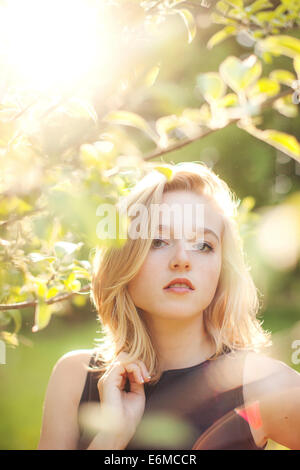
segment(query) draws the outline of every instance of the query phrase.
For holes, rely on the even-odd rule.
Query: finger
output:
[[[139,360],[137,362],[139,365],[143,375],[145,381],[149,381],[151,378],[151,377],[147,368],[143,361]]]
[[[134,363],[130,363],[130,364],[125,365],[126,370],[134,375],[134,378],[137,383],[144,383],[144,380],[143,375],[141,369],[138,365]]]

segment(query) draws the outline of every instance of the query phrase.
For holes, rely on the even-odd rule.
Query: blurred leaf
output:
[[[238,104],[238,98],[236,94],[232,93],[229,93],[220,99],[218,104],[222,107],[226,107],[237,106]]]
[[[16,334],[18,333],[21,328],[22,324],[22,319],[20,310],[17,310],[13,309],[15,310],[10,310],[8,311],[10,316],[13,320],[15,325],[14,332]]]
[[[258,42],[260,48],[264,51],[266,51],[276,55],[280,54],[285,55],[294,59],[295,58],[300,55],[300,39],[293,37],[285,35],[279,35],[277,36],[270,36]]]
[[[280,83],[285,85],[290,86],[292,85],[296,78],[294,74],[291,72],[287,70],[281,69],[276,69],[278,70],[273,70],[270,74],[270,78],[271,80],[275,80]]]
[[[250,14],[252,14],[264,8],[272,7],[273,6],[271,2],[267,0],[256,0],[250,5],[245,8],[246,12]]]
[[[218,73],[213,72],[201,74],[197,76],[197,86],[207,102],[209,102],[218,100],[223,97],[226,90],[226,86],[222,80]]]
[[[263,77],[256,82],[254,86],[249,89],[247,94],[251,97],[254,96],[259,96],[263,97],[264,94],[268,97],[269,97],[277,95],[280,91],[280,86],[277,81],[264,77]]]
[[[207,49],[212,49],[213,47],[221,42],[227,38],[233,35],[237,32],[237,26],[231,25],[229,25],[224,28],[213,35],[209,40],[207,44]]]
[[[158,140],[156,135],[146,121],[142,117],[135,113],[127,111],[119,110],[121,111],[113,111],[109,113],[105,116],[103,120],[111,123],[131,126],[139,129],[145,132],[150,138],[156,142]]]
[[[236,25],[237,27],[237,20],[223,16],[217,13],[213,12],[211,15],[211,20],[213,23],[225,25]]]
[[[173,177],[173,173],[172,169],[167,167],[161,166],[156,166],[153,168],[157,171],[158,171],[164,175],[167,179],[167,181],[171,181]]]
[[[1,339],[8,345],[14,347],[18,346],[19,344],[18,338],[16,334],[15,333],[11,333],[6,331],[2,331],[1,333],[0,331],[0,339]]]
[[[298,113],[298,109],[297,105],[293,104],[291,95],[280,98],[273,103],[273,108],[275,109],[281,114],[289,118],[297,117]]]
[[[68,291],[70,292],[75,291],[79,291],[81,288],[81,284],[79,280],[77,280],[74,272],[71,272],[67,279],[67,280],[64,281],[64,284]]]
[[[229,6],[226,2],[221,0],[217,2],[216,7],[221,13],[226,14],[229,8]]]
[[[188,43],[190,44],[193,40],[196,34],[196,25],[195,20],[192,13],[189,10],[185,9],[176,9],[178,10],[173,10],[175,11],[181,16],[187,28],[188,34]]]
[[[28,258],[33,262],[35,263],[43,261],[47,261],[50,263],[54,262],[56,258],[52,256],[47,256],[40,253],[35,253],[33,252],[28,254]]]
[[[36,332],[44,328],[49,324],[51,317],[52,313],[54,309],[53,305],[49,305],[44,302],[40,300],[35,306],[34,321],[34,325],[32,328],[32,332]]]
[[[261,62],[257,60],[256,56],[252,55],[243,61],[242,61],[236,57],[230,56],[223,61],[219,68],[221,76],[224,81],[228,85],[235,91],[239,94],[239,91],[247,89],[250,86],[254,84],[261,74],[262,70]]]
[[[81,248],[82,244],[83,243],[76,243],[78,244],[67,242],[62,241],[60,242],[56,242],[54,246],[55,251],[57,255],[57,256],[62,257],[66,255],[69,255]]]
[[[163,148],[167,147],[169,144],[169,140],[168,133],[175,129],[180,127],[182,124],[182,119],[179,117],[175,115],[171,115],[169,116],[164,116],[160,118],[156,121],[156,130],[158,134],[160,137],[159,146]]]
[[[264,141],[269,144],[298,161],[300,161],[300,144],[294,136],[275,130],[263,130],[258,129],[253,126],[245,126],[241,123],[237,124],[252,135]]]
[[[146,75],[144,82],[147,87],[150,87],[154,85],[159,74],[160,69],[160,65],[156,65],[150,69]]]
[[[243,0],[226,0],[227,3],[235,7],[237,7],[242,8],[243,6]]]
[[[295,56],[294,59],[293,63],[295,71],[296,71],[299,81],[300,79],[300,52],[299,55]]]
[[[50,298],[54,297],[59,293],[61,289],[60,289],[57,287],[51,287],[47,292],[46,296],[46,300],[50,299]]]

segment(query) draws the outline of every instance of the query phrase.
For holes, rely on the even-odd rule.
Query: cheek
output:
[[[216,253],[212,256],[210,256],[206,258],[202,258],[201,263],[198,264],[198,269],[199,277],[204,279],[203,280],[204,282],[206,280],[213,285],[214,283],[218,281],[220,275],[221,269],[222,264],[220,255]]]
[[[145,263],[140,270],[133,279],[129,282],[127,287],[128,291],[132,298],[134,300],[144,295],[149,289],[147,286],[149,286],[151,279],[151,271],[148,267],[148,264]]]

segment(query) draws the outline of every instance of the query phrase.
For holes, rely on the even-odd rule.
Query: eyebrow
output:
[[[212,235],[216,238],[218,242],[220,242],[219,238],[216,233],[212,230],[208,228],[204,228],[204,234],[206,234],[208,233]],[[159,230],[165,229],[169,229],[169,227],[161,224],[158,227]],[[203,232],[202,228],[197,228],[196,232],[198,233]],[[172,232],[172,229],[171,230]]]

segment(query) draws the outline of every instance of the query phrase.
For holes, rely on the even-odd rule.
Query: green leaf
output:
[[[81,284],[79,280],[77,280],[74,272],[72,272],[64,282],[65,287],[66,285],[67,290],[71,292],[74,291],[79,291],[81,288]]]
[[[289,134],[285,133],[275,130],[263,130],[258,129],[251,125],[244,126],[241,122],[237,125],[242,128],[257,138],[269,144],[298,161],[300,161],[300,144],[295,137]]]
[[[51,263],[55,261],[55,257],[51,256],[44,255],[40,253],[37,253],[33,252],[28,254],[28,258],[33,262],[35,263],[40,262],[49,261],[47,262]]]
[[[227,38],[233,35],[237,32],[237,27],[233,25],[231,26],[232,25],[228,26],[227,26],[213,35],[209,40],[207,44],[207,49],[212,49],[213,47],[221,42]]]
[[[250,15],[264,8],[272,7],[274,5],[267,0],[257,0],[252,3],[252,4],[245,8],[245,11]]]
[[[273,19],[275,15],[275,13],[274,11],[268,12],[269,11],[264,11],[256,14],[256,17],[259,23],[262,24],[266,22],[270,23]]]
[[[290,156],[296,158],[300,161],[300,144],[294,136],[281,132],[273,130],[265,131],[266,141],[280,150],[286,153]]]
[[[299,80],[300,80],[300,55],[298,55],[294,57],[293,65]]]
[[[35,305],[34,324],[32,328],[32,332],[36,332],[44,328],[49,324],[53,310],[54,310],[53,305],[49,305],[44,302],[40,301]]]
[[[0,331],[0,339],[4,340],[4,342],[10,346],[15,347],[19,345],[18,338],[16,334],[15,333],[11,333],[6,331],[2,331],[1,333]]]
[[[250,96],[265,95],[269,97],[274,96],[280,92],[280,86],[277,81],[264,77],[260,79],[259,79],[253,87],[249,90],[248,95]]]
[[[181,16],[186,26],[188,33],[188,43],[190,44],[193,40],[196,34],[196,25],[194,17],[190,11],[186,9],[176,9],[178,10],[173,10],[175,11]]]
[[[300,55],[300,39],[291,36],[283,35],[276,36],[270,36],[265,39],[258,42],[259,47],[262,51],[266,51],[271,53],[275,55],[285,55],[294,59],[295,58]]]
[[[61,242],[56,242],[54,245],[55,252],[58,257],[63,257],[63,256],[72,254],[80,248],[81,248],[82,244],[83,243],[76,243],[78,244],[68,242],[60,241]]]
[[[226,4],[227,3],[232,6],[242,8],[243,6],[243,0],[226,0]]]
[[[35,291],[38,297],[42,299],[45,297],[47,290],[46,283],[47,285],[47,279],[35,278],[34,277],[33,282],[35,289]]]
[[[298,107],[292,101],[292,97],[291,95],[280,98],[273,103],[273,108],[275,109],[281,114],[289,118],[293,118],[297,116],[298,114]]]
[[[156,121],[156,130],[160,137],[159,146],[165,148],[169,143],[168,133],[175,129],[180,127],[182,124],[182,119],[179,117],[175,115],[172,115],[168,116],[164,116],[160,118]]]
[[[22,324],[22,318],[20,310],[10,310],[10,315],[14,322],[15,326],[14,333],[17,334],[21,328]]]
[[[113,111],[109,113],[102,119],[106,122],[130,126],[137,128],[145,132],[151,139],[157,143],[158,138],[146,121],[140,116],[137,114],[132,112],[120,110],[121,111]]]
[[[221,13],[226,14],[229,8],[228,4],[225,3],[227,2],[220,0],[222,1],[218,1],[216,5],[217,11],[218,9]]]
[[[56,296],[60,291],[61,290],[57,287],[51,287],[47,292],[46,296],[46,300],[50,299],[51,298]]]
[[[218,105],[222,107],[227,107],[236,106],[238,103],[238,98],[236,94],[232,93],[229,93],[223,97],[219,102]]]
[[[227,83],[234,91],[238,93],[242,90],[244,90],[254,84],[261,74],[262,70],[261,62],[256,59],[258,58],[254,55],[252,55],[243,61],[236,57],[230,56],[223,61],[219,68],[221,76],[226,84]]]
[[[197,76],[197,86],[204,97],[206,101],[211,102],[218,100],[224,96],[226,90],[226,86],[218,73],[214,72],[206,73]]]
[[[211,15],[211,21],[212,19],[213,23],[227,25],[237,25],[237,21],[234,19],[225,17],[221,15],[214,12]]]
[[[145,86],[150,87],[155,83],[157,78],[159,74],[160,69],[160,65],[154,65],[148,72],[144,80]]]
[[[159,165],[154,167],[155,170],[158,171],[164,175],[167,179],[167,181],[171,181],[173,176],[173,172],[171,168]]]
[[[275,80],[280,83],[289,86],[291,86],[296,79],[295,75],[291,72],[283,69],[278,69],[272,71],[269,76],[271,80]]]

